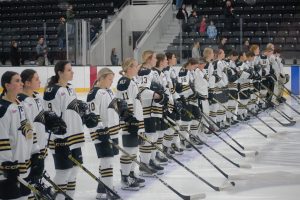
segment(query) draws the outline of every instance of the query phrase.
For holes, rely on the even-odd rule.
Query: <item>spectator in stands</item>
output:
[[[111,63],[114,67],[115,66],[119,65],[119,59],[116,52],[116,48],[113,48],[111,52]]]
[[[249,40],[245,40],[243,45],[242,50],[244,52],[248,52],[250,48],[250,45]]]
[[[194,9],[188,19],[188,24],[192,32],[193,31],[199,31],[196,29],[198,22],[198,18],[197,13]]]
[[[215,39],[217,35],[217,31],[216,26],[215,26],[213,21],[210,21],[210,24],[207,28],[207,32],[208,38],[213,39]]]
[[[200,26],[199,32],[201,33],[205,33],[206,31],[206,27],[207,27],[206,23],[206,19],[204,16],[201,21]]]
[[[232,28],[234,17],[233,11],[234,9],[230,0],[227,0],[226,3],[226,5],[224,9],[225,20],[224,29],[230,31],[232,30]]]
[[[47,47],[45,43],[44,44],[44,39],[43,37],[39,37],[38,39],[38,43],[36,47],[37,59],[37,65],[40,66],[44,66],[48,63],[45,62],[48,61],[47,56]]]
[[[222,49],[225,53],[226,56],[228,52],[232,50],[230,49],[228,49],[226,42],[227,44],[227,38],[226,37],[222,37],[218,46],[218,49]]]
[[[75,15],[73,9],[73,5],[69,5],[66,11],[66,18],[67,26],[68,34],[72,36],[74,33],[74,21]]]
[[[66,39],[66,29],[65,18],[63,17],[61,17],[59,21],[60,21],[60,22],[57,28],[58,45],[59,48],[62,49],[65,47]]]
[[[180,20],[183,20],[183,23],[187,23],[188,13],[186,10],[186,7],[184,3],[181,8],[179,8],[177,15],[176,13],[176,18]]]
[[[192,50],[192,58],[200,59],[201,55],[200,57],[200,45],[199,41],[198,41],[194,42],[194,44]]]
[[[11,65],[14,66],[20,66],[20,60],[21,62],[20,53],[18,49],[17,44],[17,42],[16,41],[12,41],[11,43],[10,56]]]

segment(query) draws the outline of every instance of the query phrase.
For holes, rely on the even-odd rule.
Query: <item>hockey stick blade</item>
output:
[[[181,195],[181,198],[186,200],[190,200],[205,199],[206,198],[206,194],[202,193],[200,194],[196,194],[187,196],[185,195]]]
[[[249,152],[244,152],[245,156],[248,157],[254,157],[258,155],[259,154],[258,151],[247,151]]]
[[[249,164],[239,164],[240,168],[249,169],[251,169],[253,167]]]
[[[231,188],[236,184],[232,185],[234,184],[231,184],[235,182],[226,182],[221,186],[219,187],[219,191],[224,191],[229,189],[230,188]]]

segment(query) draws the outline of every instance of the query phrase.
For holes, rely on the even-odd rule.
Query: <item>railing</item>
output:
[[[148,33],[149,33],[150,30],[155,23],[161,16],[162,13],[166,10],[168,6],[171,2],[171,0],[167,0],[162,7],[154,17],[146,28],[145,30],[137,40],[136,43],[136,48],[140,47],[138,46],[143,37]]]

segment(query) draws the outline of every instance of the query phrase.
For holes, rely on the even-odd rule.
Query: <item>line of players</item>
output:
[[[206,141],[211,131],[198,124],[210,125],[201,117],[202,113],[209,116],[218,125],[210,128],[217,131],[225,129],[241,120],[249,120],[249,114],[244,106],[238,106],[234,98],[238,99],[244,105],[254,113],[285,100],[282,96],[283,90],[278,82],[286,83],[289,77],[284,74],[279,51],[275,50],[273,45],[269,43],[260,56],[259,46],[255,45],[251,47],[249,52],[238,53],[233,50],[225,60],[224,51],[220,49],[216,51],[206,47],[200,60],[190,59],[177,71],[173,66],[177,64],[175,55],[171,53],[157,54],[153,51],[145,51],[142,56],[143,63],[139,65],[132,57],[124,60],[121,73],[122,77],[118,81],[117,89],[115,93],[110,89],[115,75],[110,68],[104,68],[99,71],[94,85],[87,97],[87,103],[77,99],[75,91],[69,83],[74,78],[71,64],[66,61],[59,61],[54,68],[55,74],[48,81],[43,98],[36,92],[40,87],[40,81],[37,72],[31,69],[26,69],[20,74],[10,71],[5,72],[0,79],[3,90],[0,101],[0,165],[0,199],[34,199],[30,190],[18,182],[17,177],[23,178],[30,183],[35,184],[41,179],[44,170],[44,160],[47,155],[47,147],[52,151],[56,172],[53,181],[70,196],[74,197],[76,182],[76,178],[79,168],[67,157],[71,156],[83,164],[81,148],[84,143],[83,125],[88,126],[99,160],[99,175],[104,184],[113,189],[113,180],[114,156],[119,154],[118,150],[113,144],[119,144],[119,132],[122,138],[122,146],[131,156],[121,154],[120,160],[121,170],[121,188],[127,190],[137,190],[145,185],[145,181],[136,174],[136,166],[131,158],[139,155],[142,164],[139,168],[140,175],[146,177],[163,174],[165,165],[169,162],[168,154],[183,154],[183,150],[191,150],[191,146],[187,143],[183,142],[177,133],[172,130],[166,120],[175,121],[179,124],[181,134],[192,141],[195,145],[201,147],[202,141]],[[97,199],[107,199],[113,196],[99,183],[97,190]],[[139,138],[140,134],[163,149],[166,154],[159,152],[149,143]],[[235,119],[232,114],[219,105],[219,101],[230,111],[237,113],[239,117]],[[279,99],[270,94],[262,85],[267,87],[281,98]],[[65,199],[64,194],[58,194],[54,199]],[[258,100],[256,93],[267,102]],[[151,168],[151,173],[147,170],[143,167]]]

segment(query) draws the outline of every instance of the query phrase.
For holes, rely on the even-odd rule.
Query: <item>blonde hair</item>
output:
[[[93,85],[94,86],[102,79],[106,78],[108,75],[113,74],[114,76],[114,73],[111,69],[107,68],[102,68],[102,69],[98,71],[97,75],[97,79],[95,81]]]
[[[259,46],[254,44],[253,46],[252,44],[249,50],[250,51],[254,53],[255,50],[259,49]]]
[[[155,52],[151,50],[147,50],[143,52],[142,56],[142,60],[143,64],[147,63],[152,57],[155,53]]]
[[[214,52],[212,48],[207,47],[207,48],[204,49],[203,53],[203,57],[206,61],[207,59],[209,55],[209,54],[213,54]]]
[[[119,71],[120,75],[124,75],[124,73],[126,73],[129,68],[133,67],[133,66],[136,61],[134,58],[126,58],[123,62],[122,66],[122,70]]]

